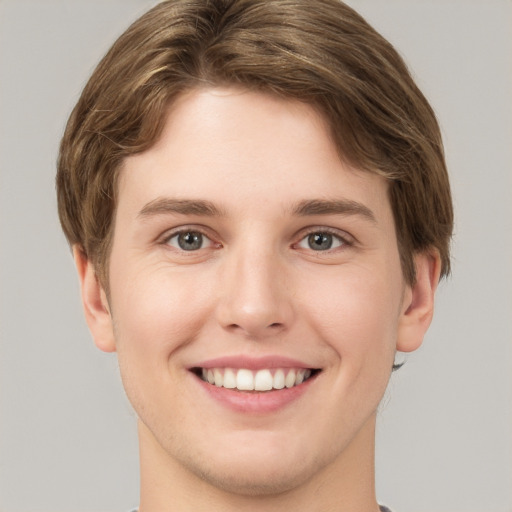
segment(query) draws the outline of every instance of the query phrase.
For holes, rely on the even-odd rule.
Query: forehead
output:
[[[257,200],[259,211],[264,206],[279,205],[283,208],[305,199],[325,199],[344,198],[364,203],[372,203],[376,208],[388,206],[386,181],[377,175],[356,169],[343,162],[332,139],[327,122],[314,107],[294,100],[289,100],[262,93],[233,88],[214,88],[188,91],[177,98],[169,108],[164,128],[159,140],[149,150],[126,159],[120,176],[119,203],[126,202],[144,204],[163,196],[178,198],[200,198],[222,203],[228,208],[247,208]]]

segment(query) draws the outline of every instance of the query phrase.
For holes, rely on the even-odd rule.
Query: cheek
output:
[[[395,350],[398,316],[401,299],[401,280],[391,278],[390,274],[360,267],[352,268],[341,269],[333,276],[315,280],[316,285],[309,288],[309,293],[303,292],[302,308],[313,328],[337,355],[342,364],[351,362],[354,373],[364,366],[375,370],[381,367],[388,371],[392,365]]]
[[[167,401],[175,406],[180,403],[179,398],[186,390],[179,387],[182,379],[176,378],[176,373],[183,370],[179,367],[180,350],[193,342],[211,314],[208,297],[213,292],[204,286],[199,286],[200,279],[185,279],[184,275],[154,267],[127,271],[120,268],[117,273],[119,277],[130,275],[130,280],[117,280],[114,273],[111,278],[113,311],[117,356],[121,376],[127,396],[140,417],[150,424],[155,421],[154,414],[164,406],[159,401],[161,397],[155,390],[166,390],[165,395]]]
[[[113,312],[118,354],[122,360],[125,352],[130,352],[137,364],[144,360],[154,359],[153,364],[164,364],[167,358],[182,346],[194,340],[210,314],[210,305],[208,299],[213,291],[207,287],[209,281],[197,275],[192,279],[184,273],[167,271],[157,266],[152,266],[129,271],[119,269],[118,276],[131,276],[130,281],[121,281],[112,276],[112,300],[115,307]]]

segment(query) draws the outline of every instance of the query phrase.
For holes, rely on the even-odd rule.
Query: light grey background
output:
[[[68,115],[95,64],[128,23],[156,2],[145,0],[0,0],[0,380],[0,512],[76,512],[125,511],[138,502],[138,469],[135,418],[122,392],[115,357],[95,350],[83,319],[72,259],[58,225],[53,184],[58,143]],[[457,215],[452,278],[441,286],[435,320],[421,351],[409,357],[406,366],[393,377],[380,416],[377,455],[378,498],[399,512],[512,512],[512,49],[512,3],[508,0],[350,0],[356,8],[400,49],[438,114],[443,129]]]

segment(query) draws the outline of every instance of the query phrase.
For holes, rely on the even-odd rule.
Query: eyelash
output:
[[[170,242],[173,238],[178,237],[181,235],[189,233],[194,234],[199,234],[205,239],[209,240],[211,244],[221,248],[221,243],[215,243],[212,239],[212,237],[207,234],[204,229],[196,227],[190,227],[181,227],[176,230],[166,234],[163,238],[160,243],[163,245],[171,245]],[[174,247],[175,249],[184,253],[194,253],[198,250],[189,250],[181,249],[178,247]],[[202,249],[205,247],[201,247],[198,249]]]
[[[337,239],[340,244],[339,246],[334,248],[330,248],[326,250],[317,250],[310,248],[306,249],[318,253],[329,254],[338,250],[343,250],[354,245],[354,239],[347,234],[342,235],[339,231],[333,229],[322,227],[314,227],[309,229],[305,232],[301,233],[301,237],[298,243],[292,245],[297,246],[307,239],[312,235],[316,235],[318,234],[331,236],[335,239]]]
[[[320,253],[327,254],[339,250],[343,250],[354,245],[355,243],[354,238],[347,234],[341,235],[339,231],[324,227],[312,227],[301,233],[299,241],[291,245],[294,249],[297,247],[309,237],[318,234],[331,236],[338,241],[340,245],[332,249],[330,248],[323,250],[316,250],[311,248],[305,249],[318,254]],[[215,243],[205,230],[200,228],[190,226],[192,227],[181,227],[177,230],[167,234],[163,238],[160,243],[163,245],[171,245],[170,241],[174,238],[187,233],[195,234],[199,234],[210,242],[210,244],[218,248],[222,247],[222,243]],[[181,252],[193,254],[206,247],[201,247],[195,250],[188,250],[177,247],[173,248]]]

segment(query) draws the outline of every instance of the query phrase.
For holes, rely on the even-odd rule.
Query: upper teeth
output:
[[[311,370],[307,369],[262,369],[257,371],[253,371],[248,369],[212,368],[208,369],[202,368],[202,379],[219,387],[247,391],[267,391],[273,389],[277,389],[290,388],[301,383],[311,376]]]

